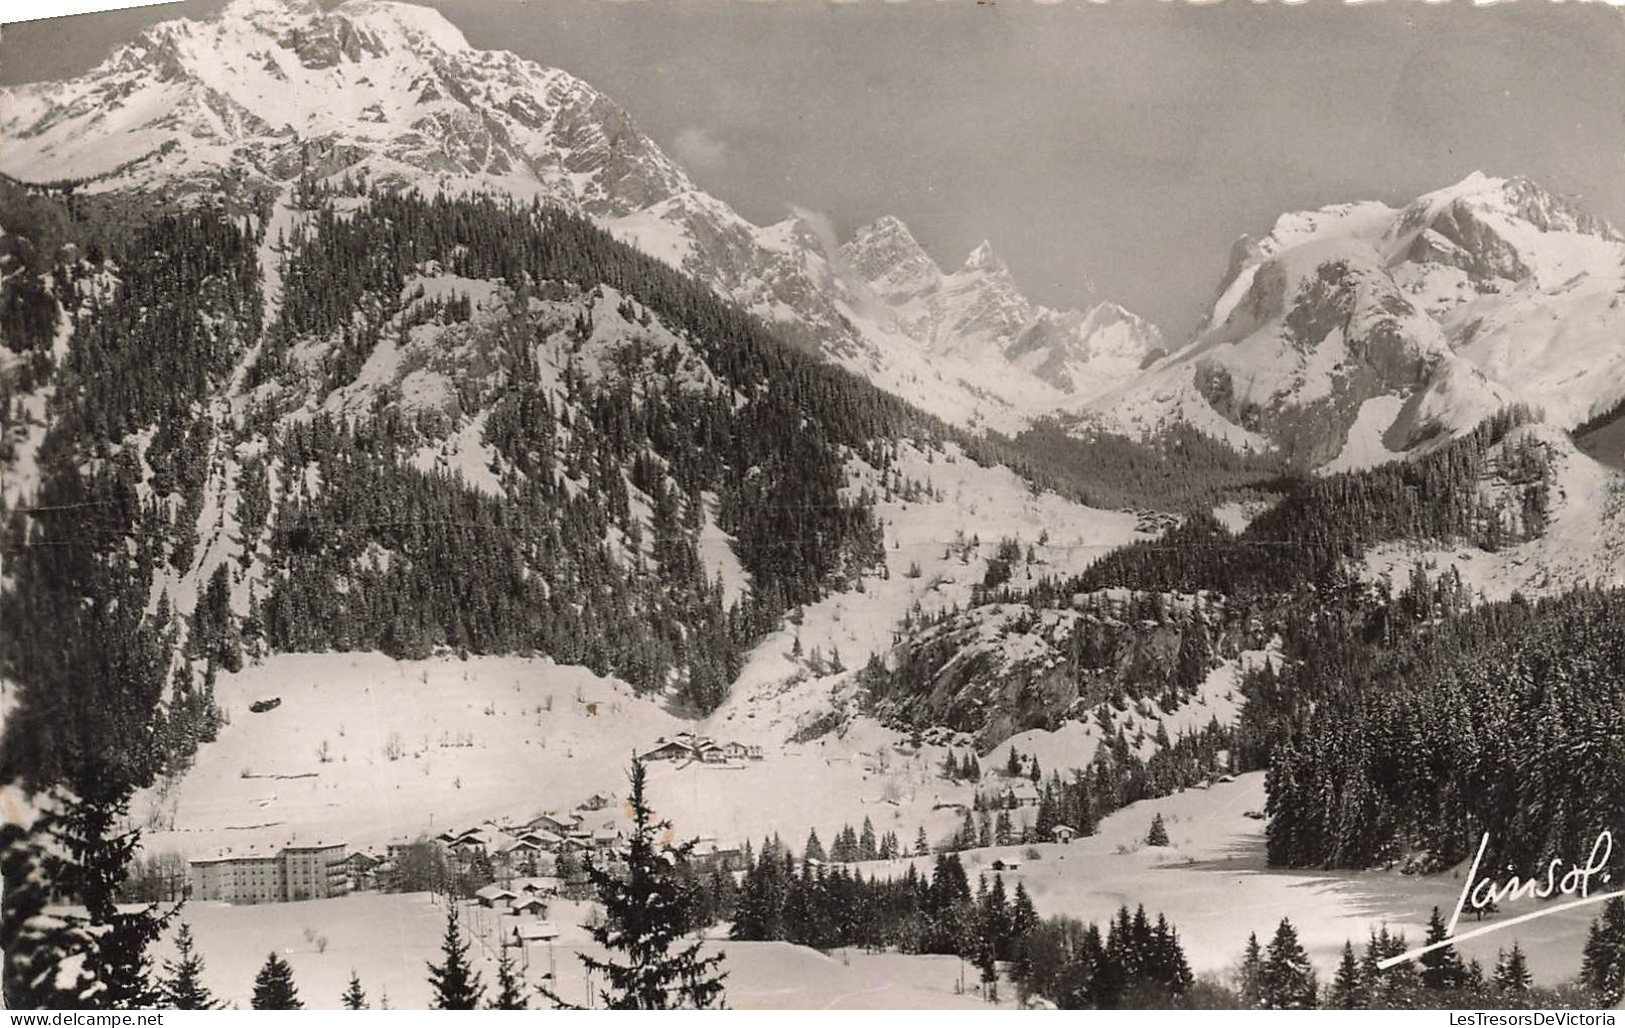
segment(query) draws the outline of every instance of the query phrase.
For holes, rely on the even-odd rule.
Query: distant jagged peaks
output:
[[[1051,310],[1024,296],[1006,265],[987,240],[975,247],[958,270],[945,274],[900,219],[888,215],[858,229],[842,250],[844,263],[880,301],[890,305],[892,322],[934,354],[1017,368],[1053,391],[1047,402],[1057,409],[1067,408],[1118,385],[1164,349],[1161,335],[1154,326],[1114,304],[1095,304],[1083,310]]]

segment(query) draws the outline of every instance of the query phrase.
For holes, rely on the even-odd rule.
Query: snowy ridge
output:
[[[384,0],[352,0],[324,13],[314,0],[236,0],[209,21],[176,20],[155,25],[80,79],[0,90],[0,170],[27,181],[79,180],[84,191],[139,190],[171,196],[280,194],[301,176],[454,192],[490,190],[559,205],[595,218],[620,238],[699,279],[785,330],[787,335],[954,424],[1011,432],[1115,383],[1161,343],[1154,328],[1125,312],[1042,312],[1022,296],[989,246],[980,248],[959,272],[944,277],[923,251],[894,255],[883,275],[799,215],[768,227],[754,225],[703,191],[610,99],[577,78],[506,53],[472,49],[455,27],[432,9]],[[878,236],[891,229],[905,251],[913,239],[897,219],[882,220]]]

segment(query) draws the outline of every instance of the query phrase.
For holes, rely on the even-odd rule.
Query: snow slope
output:
[[[230,719],[217,741],[200,747],[192,770],[166,794],[151,789],[139,796],[131,809],[153,827],[142,840],[150,851],[176,850],[190,856],[231,848],[280,846],[291,841],[344,841],[353,848],[380,847],[393,838],[476,824],[488,818],[531,816],[546,809],[567,809],[595,792],[621,791],[631,751],[683,726],[655,700],[635,697],[626,684],[542,659],[512,657],[398,662],[377,653],[276,655],[237,674],[223,674],[216,685],[216,698]],[[280,696],[282,705],[263,713],[250,713],[251,702]]]
[[[993,860],[1019,861],[1019,870],[1003,873],[1007,890],[1022,882],[1042,915],[1063,914],[1104,925],[1122,903],[1164,913],[1175,926],[1194,973],[1227,976],[1238,963],[1250,932],[1267,945],[1282,917],[1289,917],[1325,982],[1331,979],[1345,939],[1360,949],[1369,933],[1385,923],[1419,944],[1433,906],[1453,909],[1461,880],[1451,875],[1419,876],[1388,872],[1328,872],[1269,868],[1265,860],[1264,821],[1245,816],[1265,807],[1263,773],[1251,773],[1230,781],[1133,804],[1104,818],[1096,835],[1061,844],[984,848],[960,853],[969,876],[992,875]],[[1493,968],[1496,949],[1520,940],[1537,983],[1552,984],[1571,979],[1578,970],[1587,928],[1596,911],[1580,908],[1459,944],[1462,954]],[[910,861],[928,874],[931,857],[860,865],[866,873],[901,875]],[[1162,814],[1172,846],[1148,847],[1143,844],[1152,818]]]

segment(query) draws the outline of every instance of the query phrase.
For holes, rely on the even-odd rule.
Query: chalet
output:
[[[990,866],[993,871],[1013,871],[1018,870],[1021,866],[1020,861],[999,858],[992,861]]]
[[[542,897],[534,895],[511,901],[510,909],[514,915],[534,917],[538,919],[545,919],[548,911],[548,904]]]
[[[1035,807],[1039,804],[1040,796],[1037,786],[1027,780],[1018,780],[1006,790],[1007,805],[1015,807]]]
[[[516,879],[513,885],[522,898],[556,896],[559,891],[559,880],[555,877],[544,876],[521,879]]]
[[[621,830],[612,824],[607,824],[593,831],[591,837],[593,848],[612,846],[622,838]]]
[[[515,945],[522,947],[531,942],[553,942],[559,938],[560,933],[556,924],[549,920],[521,922],[515,925],[510,937]]]
[[[382,858],[358,851],[337,862],[337,866],[341,867],[346,877],[349,890],[354,891],[370,890],[377,888],[379,868],[386,862]]]
[[[609,806],[614,802],[614,798],[600,793],[595,793],[580,804],[578,809],[590,811],[597,811]]]
[[[688,743],[677,740],[668,740],[660,739],[654,748],[639,755],[639,759],[645,762],[686,760],[690,758],[695,754],[692,748]]]
[[[488,855],[498,850],[499,838],[483,832],[472,832],[459,837],[451,846],[451,850],[460,858],[464,860],[472,859],[476,855]]]
[[[546,829],[533,828],[525,832],[518,837],[518,841],[531,843],[541,850],[551,852],[556,852],[562,842],[562,835],[558,832]]]
[[[693,746],[693,753],[695,758],[704,763],[721,763],[728,759],[725,746],[703,739],[695,742]]]
[[[555,837],[562,837],[579,824],[581,819],[578,815],[572,813],[559,815],[551,812],[538,815],[525,828],[533,832],[542,832],[549,833]]]
[[[553,833],[540,830],[533,830],[503,841],[498,848],[507,853],[521,852],[533,854],[557,852],[562,842],[561,838]]]
[[[1051,830],[1052,838],[1057,842],[1068,845],[1077,834],[1076,830],[1069,826],[1062,824],[1054,826]]]
[[[480,889],[475,894],[475,898],[482,907],[494,908],[511,902],[520,898],[519,894],[505,887],[493,883]]]
[[[408,847],[425,840],[421,837],[397,836],[389,841],[386,846],[386,859],[391,862],[397,862]]]

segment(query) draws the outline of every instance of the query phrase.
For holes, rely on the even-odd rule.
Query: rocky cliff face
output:
[[[1619,372],[1625,357],[1625,247],[1615,229],[1523,178],[1496,179],[1475,173],[1454,186],[1428,194],[1398,210],[1376,203],[1349,204],[1281,217],[1267,236],[1238,241],[1205,326],[1193,342],[1093,408],[1104,424],[1141,432],[1181,419],[1238,442],[1284,448],[1309,466],[1351,466],[1391,457],[1429,441],[1466,430],[1497,408],[1513,402],[1539,407],[1559,425],[1570,426],[1614,404],[1625,392]]]

